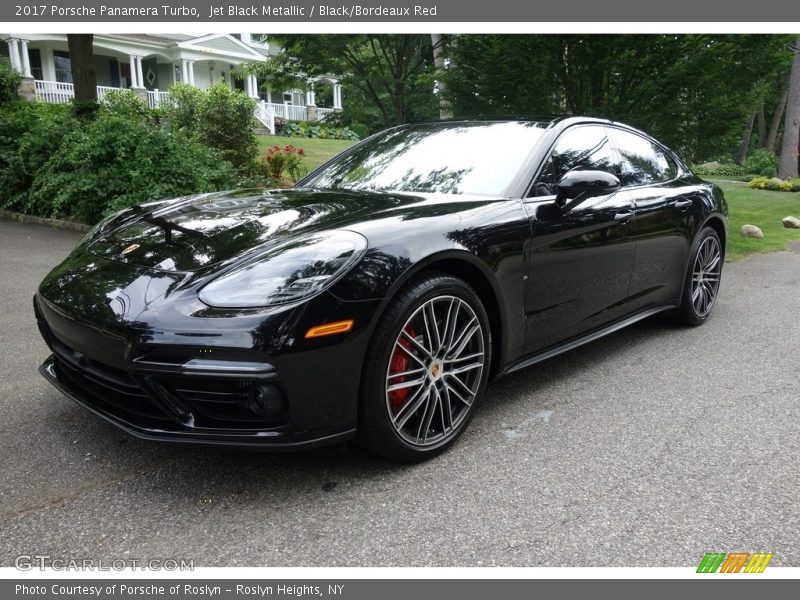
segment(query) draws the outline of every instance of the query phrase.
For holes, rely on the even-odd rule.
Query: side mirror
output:
[[[564,210],[570,210],[585,200],[595,196],[609,194],[621,188],[621,183],[618,177],[605,171],[595,170],[571,170],[564,175],[556,185],[556,204]]]

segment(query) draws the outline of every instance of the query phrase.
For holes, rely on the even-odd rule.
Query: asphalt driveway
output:
[[[480,566],[694,566],[706,551],[774,551],[773,565],[800,566],[800,253],[785,252],[759,256],[725,267],[720,301],[710,322],[698,329],[676,328],[655,318],[490,385],[487,399],[459,444],[440,458],[414,467],[393,465],[351,447],[284,455],[187,448],[136,441],[73,404],[42,379],[36,369],[47,354],[31,312],[31,297],[40,278],[67,253],[79,235],[0,220],[0,566],[12,566],[18,554],[48,554],[55,558],[186,558],[201,566]]]

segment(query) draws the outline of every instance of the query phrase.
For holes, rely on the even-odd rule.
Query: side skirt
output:
[[[562,343],[526,356],[510,364],[496,376],[500,377],[533,365],[576,348],[610,334],[651,316],[677,307],[677,304],[664,304],[650,307],[602,328],[590,332]]]

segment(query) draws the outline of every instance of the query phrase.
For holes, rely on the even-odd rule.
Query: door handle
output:
[[[614,220],[618,222],[625,223],[632,217],[636,214],[632,211],[624,211],[626,212],[621,212],[614,215]]]
[[[683,210],[693,205],[693,201],[689,199],[686,200],[679,200],[675,202],[674,202],[673,206],[679,210]]]

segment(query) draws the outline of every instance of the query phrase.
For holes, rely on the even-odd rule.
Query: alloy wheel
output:
[[[695,312],[699,317],[703,318],[709,314],[715,302],[719,287],[722,264],[722,256],[719,242],[715,236],[708,236],[702,243],[697,252],[693,267],[692,284],[692,302]]]
[[[387,369],[385,391],[387,408],[394,431],[406,442],[414,446],[423,447],[438,445],[458,433],[460,425],[468,415],[479,390],[485,363],[484,333],[479,317],[469,304],[458,296],[439,296],[427,301],[416,309],[404,324],[395,340]]]

